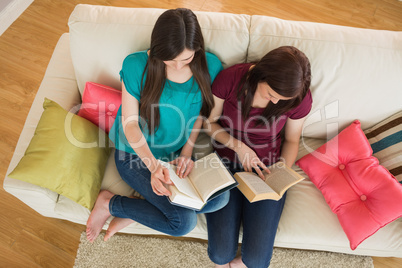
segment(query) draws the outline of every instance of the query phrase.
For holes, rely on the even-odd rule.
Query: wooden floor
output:
[[[0,38],[0,177],[2,182],[27,114],[41,81],[55,45],[61,34],[68,31],[67,23],[69,15],[76,4],[81,3],[133,7],[150,7],[165,8],[186,7],[194,10],[224,12],[253,15],[254,14],[274,16],[284,19],[310,21],[366,28],[402,31],[402,2],[395,0],[250,0],[101,0],[69,0],[63,1],[35,0],[31,6],[22,14]],[[80,234],[84,230],[84,226],[41,216],[7,193],[1,187],[0,195],[0,267],[73,267]],[[402,267],[402,258],[374,258],[375,268]]]

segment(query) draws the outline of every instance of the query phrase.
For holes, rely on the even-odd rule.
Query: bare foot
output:
[[[115,195],[107,190],[102,190],[99,194],[96,201],[94,208],[91,213],[87,222],[87,226],[86,230],[87,238],[92,243],[97,237],[101,231],[107,219],[111,215],[109,211],[109,203],[110,199]]]
[[[230,267],[233,268],[231,267],[236,268],[247,268],[245,264],[243,262],[241,256],[237,257],[233,260],[230,263]]]
[[[135,222],[135,221],[129,218],[123,218],[115,217],[110,223],[105,235],[104,240],[105,242],[117,232],[121,230],[131,224]],[[134,196],[130,196],[129,198],[137,199],[141,199],[140,197]]]
[[[115,217],[110,223],[105,235],[104,240],[105,242],[117,232],[121,230],[131,224],[135,222],[135,221],[129,218],[123,218]]]

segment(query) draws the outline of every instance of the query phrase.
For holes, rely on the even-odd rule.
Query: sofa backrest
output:
[[[87,81],[96,82],[120,89],[121,85],[119,74],[124,58],[131,53],[149,48],[151,32],[157,19],[164,9],[141,8],[123,8],[106,6],[80,5],[76,6],[69,19],[70,40],[72,59],[80,92],[82,93]],[[250,16],[210,12],[195,12],[201,26],[207,51],[211,52],[218,56],[225,68],[241,61],[245,63],[249,39]]]
[[[211,12],[195,12],[202,28],[207,50],[217,55],[222,61],[225,68],[237,63],[248,61],[256,61],[269,51],[283,45],[291,45],[303,50],[310,60],[312,68],[312,77],[313,107],[305,124],[303,135],[307,137],[322,138],[330,138],[356,119],[360,120],[363,129],[369,127],[402,109],[402,32],[397,32],[363,29],[308,22],[287,21],[271,17],[254,15],[253,16]],[[130,53],[149,48],[150,36],[154,23],[164,9],[134,8],[125,8],[85,5],[77,5],[69,20],[72,59],[80,91],[82,92],[87,81],[96,82],[120,89],[119,73],[123,59]]]
[[[264,16],[251,16],[250,43],[247,61],[256,61],[271,50],[280,46],[289,45],[295,46],[305,53],[310,60],[312,71],[312,81],[311,88],[313,95],[313,107],[304,125],[303,136],[318,138],[331,138],[356,119],[360,120],[363,129],[367,128],[402,109],[402,32],[397,32],[363,29],[325,24],[297,21],[290,21]]]

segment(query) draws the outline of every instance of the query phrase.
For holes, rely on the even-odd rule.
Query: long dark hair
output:
[[[179,8],[178,9],[168,10],[161,14],[156,23],[153,29],[151,37],[151,46],[148,61],[143,76],[147,70],[144,87],[142,91],[140,105],[140,111],[141,117],[145,120],[148,125],[149,133],[154,133],[159,125],[160,121],[159,107],[152,112],[152,104],[158,104],[166,81],[166,73],[164,61],[173,60],[186,49],[195,51],[194,57],[189,65],[195,79],[198,84],[201,91],[203,102],[201,112],[202,116],[208,117],[214,105],[211,89],[211,79],[208,70],[205,52],[204,41],[200,26],[196,16],[190,9]]]
[[[242,115],[244,119],[248,118],[255,93],[259,82],[265,82],[278,94],[285,97],[293,98],[289,100],[280,100],[276,104],[269,102],[262,115],[266,120],[278,117],[290,110],[298,106],[306,95],[309,89],[311,81],[311,70],[310,63],[305,54],[296,48],[291,46],[282,46],[267,53],[261,60],[256,63],[252,69],[243,76],[238,88],[238,99],[242,104]],[[257,119],[257,125],[265,122],[261,119]]]

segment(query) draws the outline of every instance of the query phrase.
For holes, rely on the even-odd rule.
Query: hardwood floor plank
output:
[[[393,29],[398,30],[396,29],[402,30],[402,1],[394,1],[391,3],[385,2],[384,4],[378,7],[376,12],[374,15],[374,19],[375,19],[382,22],[380,23],[384,25],[387,27],[383,29]]]
[[[2,243],[0,243],[1,261],[0,267],[15,267],[24,268],[22,267],[31,268],[40,268],[41,266],[32,261],[27,258],[26,258],[17,252],[16,252],[9,247],[5,247]]]
[[[17,253],[28,260],[42,267],[56,268],[57,267],[63,268],[68,267],[73,267],[75,259],[75,255],[69,254],[49,243],[36,236],[35,236],[28,232],[24,231],[23,230],[11,248],[15,253]]]
[[[9,248],[12,246],[15,241],[15,238],[22,232],[22,228],[19,226],[15,224],[14,219],[5,216],[1,216],[3,217],[0,217],[0,247]]]
[[[281,1],[277,0],[256,0],[242,1],[220,0],[207,0],[204,5],[202,10],[205,11],[223,12],[239,14],[245,14],[252,15],[250,14],[260,15],[264,15],[273,16],[275,9],[279,5]]]
[[[402,267],[402,260],[401,258],[389,257],[391,258],[381,257],[374,257],[373,259],[373,263],[375,268],[393,268]]]
[[[28,220],[30,219],[23,218],[21,217],[16,219],[25,232],[29,233],[34,236],[48,243],[70,255],[75,255],[78,247],[78,241],[82,231],[86,230],[83,226],[80,231],[67,225],[63,223],[58,220],[52,220],[54,221],[31,219],[36,221],[34,222]]]
[[[156,0],[152,1],[142,0],[143,1],[133,0],[129,1],[125,0],[116,0],[114,1],[109,1],[111,5],[115,6],[124,7],[136,7],[155,8],[159,8],[166,9],[184,7],[194,10],[201,10],[202,7],[205,1],[197,1],[175,0],[168,1],[164,0]]]
[[[27,233],[38,238],[70,255],[76,254],[79,242],[79,238],[81,234],[85,229],[85,226],[58,219],[43,217],[35,211],[29,208],[27,209],[24,205],[16,206],[11,210],[7,210],[3,209],[14,197],[7,195],[6,198],[0,201],[0,212],[2,216],[0,221],[1,231],[4,227],[5,232],[12,225],[11,232],[6,232],[8,240],[15,240],[22,232]],[[21,203],[21,201],[16,201]]]

